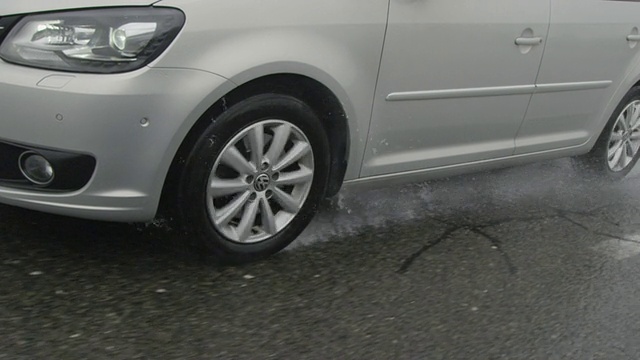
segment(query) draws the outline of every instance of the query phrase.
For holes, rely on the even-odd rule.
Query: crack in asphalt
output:
[[[449,238],[451,234],[461,229],[461,227],[450,227],[443,232],[439,237],[423,246],[404,260],[402,266],[396,271],[399,273],[406,273],[411,266],[417,258],[419,258],[422,254]]]
[[[542,216],[520,217],[508,217],[494,220],[478,224],[456,224],[432,215],[428,215],[429,219],[447,226],[448,227],[439,237],[423,246],[406,258],[396,272],[402,274],[406,273],[416,260],[422,255],[447,239],[454,233],[460,230],[467,230],[484,238],[490,242],[491,246],[499,252],[510,274],[515,276],[518,270],[508,253],[504,250],[502,241],[499,237],[491,235],[484,231],[487,228],[493,227],[513,222],[519,222],[540,221],[554,219],[559,219],[570,223],[592,234],[631,243],[640,244],[640,241],[609,233],[593,229],[569,216],[571,214],[588,217],[594,217],[596,213],[617,205],[618,204],[608,204],[586,211],[579,211],[549,207],[555,214]],[[600,219],[600,220],[616,227],[621,227],[620,223],[607,220],[608,219]]]
[[[496,237],[492,236],[477,228],[469,229],[479,235],[485,238],[490,241],[492,245],[500,254],[507,267],[508,270],[511,275],[515,275],[518,271],[517,267],[514,264],[507,252],[503,249],[502,245],[502,241]]]
[[[558,217],[559,218],[571,223],[595,235],[607,237],[626,242],[634,243],[636,244],[640,244],[640,241],[627,238],[609,233],[599,231],[592,229],[585,225],[569,217],[564,214],[559,214]],[[612,225],[614,223],[608,222]],[[618,227],[621,225],[617,225]]]

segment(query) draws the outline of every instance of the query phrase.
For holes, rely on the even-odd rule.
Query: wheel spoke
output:
[[[630,129],[636,128],[634,127],[638,125],[640,118],[640,103],[635,103],[637,104],[632,105],[632,111],[631,120],[629,124]]]
[[[276,186],[291,185],[307,183],[313,179],[313,171],[306,167],[301,167],[299,170],[291,172],[284,173],[280,173],[280,177],[275,182]]]
[[[210,195],[217,198],[218,197],[235,194],[238,193],[243,192],[249,189],[249,185],[241,178],[231,179],[222,179],[215,177],[210,181]]]
[[[232,201],[228,204],[222,208],[216,211],[216,215],[214,221],[217,226],[225,226],[240,212],[250,196],[250,191],[245,191],[243,194],[237,197]]]
[[[609,158],[612,158],[619,150],[624,144],[624,141],[620,140],[616,143],[616,144],[609,149],[608,154]]]
[[[260,200],[260,207],[262,219],[262,226],[264,227],[264,231],[271,235],[277,234],[277,228],[275,216],[268,201],[264,196]]]
[[[247,240],[251,234],[251,231],[255,223],[258,207],[258,201],[251,201],[245,206],[244,211],[242,215],[241,220],[236,229],[236,233],[240,242],[243,242]]]
[[[621,115],[621,119],[619,119],[619,122],[622,126],[625,131],[627,131],[632,120],[632,108],[627,108],[625,112]]]
[[[640,149],[640,144],[639,144],[636,142],[629,141],[630,153],[630,157],[633,159],[637,154]]]
[[[255,167],[259,168],[263,158],[264,154],[264,129],[262,124],[258,124],[250,131],[249,136],[249,142],[251,154],[251,160]]]
[[[623,145],[622,150],[621,148],[622,153],[620,156],[620,161],[618,161],[618,165],[623,168],[626,164],[627,166],[627,157],[628,159],[627,151],[627,147]]]
[[[622,155],[623,150],[621,146],[619,148],[609,156],[610,158],[610,163],[612,166],[611,165],[612,170],[617,164],[618,166],[620,159]]]
[[[290,195],[282,190],[278,188],[273,188],[273,195],[276,201],[282,206],[284,211],[295,214],[300,210],[300,204]]]
[[[611,134],[610,141],[616,142],[621,141],[623,137],[622,133],[618,132],[615,132]]]
[[[620,165],[621,168],[624,168],[626,164],[628,156],[627,155],[627,150],[626,146],[623,146],[620,150],[621,154],[620,158],[617,164]]]
[[[627,161],[629,161],[630,162],[633,157],[635,154],[634,148],[631,143],[627,141],[625,145],[625,155],[628,157],[625,159],[625,163],[624,165],[625,167],[628,163]]]
[[[295,143],[295,144],[277,164],[273,166],[273,171],[280,171],[286,168],[300,159],[306,155],[310,152],[311,148],[308,143],[300,141]]]
[[[626,122],[627,128],[627,129],[631,127],[634,123],[634,122],[636,115],[636,109],[635,105],[630,105],[627,110]]]
[[[631,139],[634,140],[639,140],[640,138],[640,131],[634,131],[631,136]]]
[[[235,170],[242,175],[256,174],[256,167],[249,162],[244,157],[240,152],[235,146],[230,146],[222,155],[221,159],[222,163],[231,167]]]
[[[291,129],[290,125],[286,124],[282,124],[275,128],[273,138],[271,144],[267,153],[266,157],[271,164],[275,164],[279,159],[285,147],[290,135]]]

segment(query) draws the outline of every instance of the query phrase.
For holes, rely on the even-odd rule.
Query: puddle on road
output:
[[[592,248],[596,251],[600,252],[617,260],[623,260],[640,255],[640,243],[636,243],[627,241],[623,241],[616,239],[610,239],[603,242]]]
[[[309,226],[288,249],[291,249],[336,237],[348,237],[362,233],[365,229],[378,228],[424,218],[425,209],[430,203],[431,190],[428,184],[421,184],[402,187],[363,191],[344,191],[326,202]]]
[[[578,193],[585,198],[584,189],[576,185],[576,173],[568,158],[554,161],[488,172],[455,177],[450,179],[371,190],[344,190],[337,196],[327,201],[309,226],[288,249],[292,249],[333,238],[347,237],[390,226],[398,226],[423,219],[429,215],[450,214],[464,210],[473,213],[475,207],[480,212],[486,204],[491,203],[498,207],[503,205],[516,206],[524,199],[549,199],[554,202],[573,201]]]

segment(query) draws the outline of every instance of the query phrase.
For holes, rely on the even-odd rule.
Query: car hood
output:
[[[155,0],[27,0],[4,0],[0,0],[0,16],[38,12],[42,12],[58,10],[86,8],[99,7],[124,6],[149,6],[159,1]]]

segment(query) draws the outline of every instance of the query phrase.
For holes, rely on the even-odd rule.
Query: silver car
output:
[[[0,16],[0,203],[84,218],[132,222],[153,220],[160,208],[175,216],[187,232],[186,240],[193,241],[222,262],[240,262],[262,258],[285,247],[306,227],[323,198],[337,194],[341,187],[415,181],[490,168],[573,155],[588,175],[612,180],[624,177],[637,162],[640,145],[640,3],[636,1],[564,0],[272,0],[33,0],[1,2]]]

